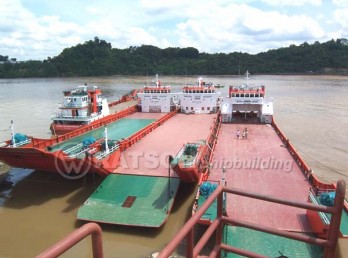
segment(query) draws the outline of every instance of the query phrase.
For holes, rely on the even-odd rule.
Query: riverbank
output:
[[[323,68],[322,70],[318,71],[294,72],[276,72],[274,71],[269,73],[265,72],[258,72],[251,69],[250,71],[252,75],[275,76],[304,76],[308,75],[319,76],[325,75],[326,76],[348,76],[348,68]],[[86,80],[90,78],[99,78],[101,79],[107,77],[138,77],[140,78],[146,76],[139,74],[125,75],[117,74],[113,74],[101,76],[87,75],[67,75],[65,74],[61,76],[58,75],[52,76],[45,75],[41,76],[25,76],[21,75],[15,76],[11,75],[9,76],[0,74],[0,79],[38,79],[42,78],[57,79],[57,78],[66,79],[82,77]],[[244,78],[244,73],[222,74],[211,74],[205,71],[204,76],[211,77],[209,76],[220,77],[230,77],[230,78],[243,76]],[[183,76],[185,75],[179,74],[170,74],[172,75],[165,74],[161,76],[173,77],[178,76]],[[186,74],[185,76],[196,77],[200,75],[197,74]]]

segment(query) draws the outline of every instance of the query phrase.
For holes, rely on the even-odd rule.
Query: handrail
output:
[[[10,147],[18,147],[31,143],[31,139],[29,138],[27,139],[14,144],[10,145]]]
[[[81,149],[83,145],[83,143],[79,143],[67,149],[63,150],[64,153],[69,154],[74,151],[78,149]]]
[[[99,160],[100,160],[104,158],[116,150],[119,149],[120,145],[119,144],[115,144],[115,145],[111,147],[108,151],[105,151],[100,153],[95,157]]]
[[[321,191],[331,191],[335,189],[337,187],[332,183],[327,183],[323,182],[317,177],[299,154],[292,143],[291,144],[289,140],[284,134],[276,123],[274,119],[273,118],[272,125],[281,140],[284,144],[295,161],[300,168],[304,175],[308,180],[311,185],[313,190],[318,194]],[[348,211],[348,205],[346,202],[344,205],[345,210]]]
[[[201,182],[207,180],[209,173],[210,170],[209,165],[211,162],[213,158],[213,154],[217,143],[217,137],[219,133],[219,131],[221,127],[221,113],[219,110],[218,113],[215,119],[216,119],[211,130],[211,131],[206,140],[206,144],[207,144],[209,149],[208,152],[209,159],[208,161],[208,165],[202,172],[202,176],[200,177],[199,184],[201,184]]]
[[[57,257],[65,252],[82,240],[90,234],[92,239],[93,257],[96,258],[103,258],[102,236],[102,232],[101,228],[98,224],[94,223],[87,223],[70,234],[37,256],[37,258],[50,258]]]
[[[245,250],[234,247],[228,246],[222,243],[222,230],[224,224],[230,224],[243,227],[284,237],[298,240],[304,242],[310,243],[324,247],[324,258],[335,257],[336,247],[338,239],[340,224],[344,202],[346,185],[344,180],[340,179],[337,183],[336,196],[334,206],[330,207],[308,203],[286,200],[245,191],[234,188],[227,188],[220,185],[203,204],[199,210],[188,220],[184,226],[166,246],[160,253],[158,257],[161,258],[169,257],[183,239],[187,239],[186,253],[186,257],[189,258],[198,256],[200,252],[213,233],[216,232],[216,244],[209,257],[220,257],[221,250],[223,250],[251,257],[264,257],[264,256]],[[331,213],[331,216],[329,232],[326,240],[277,229],[258,225],[251,223],[238,220],[224,216],[222,212],[223,204],[223,193],[228,193],[280,204],[322,212]],[[217,197],[217,217],[208,228],[194,247],[193,233],[194,227],[198,222],[200,218],[210,206]]]

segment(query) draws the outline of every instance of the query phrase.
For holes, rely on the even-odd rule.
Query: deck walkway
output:
[[[177,114],[150,134],[134,145],[126,150],[121,156],[121,162],[119,168],[115,169],[115,173],[129,174],[149,176],[163,176],[168,177],[168,155],[172,155],[174,157],[179,151],[183,145],[189,142],[195,142],[199,140],[205,140],[208,136],[211,127],[217,115],[213,114],[188,115],[184,114]],[[170,175],[173,177],[178,177],[172,170]]]
[[[211,174],[210,172],[209,180],[221,181],[222,173],[222,168],[226,166],[225,178],[228,186],[285,199],[301,201],[305,202],[308,197],[308,193],[310,186],[303,175],[301,171],[283,144],[273,128],[269,125],[257,124],[222,124],[212,163]],[[244,220],[258,224],[285,230],[300,232],[311,232],[306,216],[306,211],[302,209],[287,207],[277,204],[268,203],[243,197],[231,195],[227,195],[227,203],[226,211],[228,216],[238,219]],[[246,126],[249,133],[247,139],[237,138],[236,133],[238,129],[242,132]]]

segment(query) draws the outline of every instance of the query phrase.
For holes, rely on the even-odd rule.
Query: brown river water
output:
[[[296,76],[251,76],[251,83],[266,85],[266,95],[274,98],[275,119],[290,140],[316,174],[325,182],[334,182],[341,178],[348,180],[348,77],[338,76]],[[68,180],[59,176],[26,169],[11,168],[7,176],[8,183],[0,185],[0,257],[33,257],[83,224],[75,219],[77,210],[101,182],[102,178],[89,176],[78,180]],[[93,78],[25,79],[0,79],[0,142],[10,138],[9,126],[12,119],[15,124],[15,131],[40,138],[49,138],[50,115],[57,111],[63,97],[62,92],[80,84],[86,83],[99,86],[109,101],[118,99],[133,88],[140,88],[154,80],[149,77],[97,77]],[[191,213],[191,207],[195,193],[195,185],[181,185],[171,214],[166,224],[159,229],[150,229],[126,227],[111,225],[102,225],[105,257],[148,257],[153,253],[161,249],[175,234],[182,226]],[[229,85],[238,85],[244,82],[244,78],[228,76],[210,77],[203,76],[206,81],[227,86],[219,90],[225,95]],[[90,242],[88,238],[61,257],[92,257]],[[161,77],[162,83],[172,85],[173,91],[179,91],[184,84],[197,82],[197,77]]]

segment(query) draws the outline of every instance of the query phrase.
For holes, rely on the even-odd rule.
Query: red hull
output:
[[[60,143],[93,129],[97,128],[107,123],[98,122],[101,124],[99,125],[92,125],[86,128],[82,128],[69,134],[50,139],[43,140],[32,138],[30,143],[21,147],[11,148],[13,147],[0,147],[0,160],[11,166],[16,167],[29,168],[49,172],[67,174],[68,177],[70,173],[83,174],[94,172],[104,176],[108,174],[113,173],[119,164],[121,151],[123,151],[137,142],[176,114],[176,110],[165,115],[158,120],[149,125],[127,138],[120,142],[120,147],[116,150],[104,158],[100,160],[90,156],[78,159],[79,158],[71,158],[62,151],[49,152],[48,149],[52,144]],[[112,122],[127,115],[135,112],[135,107],[134,107],[119,113],[118,116],[107,120]]]
[[[84,126],[85,125],[70,125],[58,124],[54,124],[52,123],[50,127],[51,133],[52,131],[52,135],[62,135],[71,132],[80,128]]]
[[[120,150],[116,150],[101,161],[93,157],[85,157],[81,159],[71,158],[62,152],[58,151],[53,153],[40,149],[28,147],[29,148],[0,148],[0,160],[13,167],[20,167],[33,169],[47,172],[60,173],[69,176],[77,176],[81,174],[84,175],[91,172],[95,172],[101,175],[106,175],[113,172],[118,166],[120,159]]]
[[[180,165],[182,164],[177,164],[177,165],[172,167],[179,177],[181,181],[185,182],[190,183],[198,182],[200,178],[198,167],[195,165],[191,167],[187,167]]]

